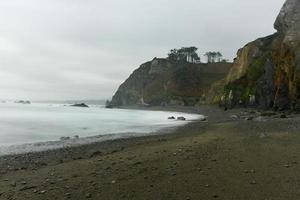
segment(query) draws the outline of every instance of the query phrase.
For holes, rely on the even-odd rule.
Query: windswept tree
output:
[[[180,49],[172,49],[168,55],[168,59],[172,61],[179,62],[197,63],[201,62],[200,61],[200,58],[197,53],[198,48],[196,47],[183,47]]]
[[[215,63],[216,62],[217,54],[216,52],[211,52],[212,58],[212,62]]]
[[[216,56],[219,63],[220,61],[221,63],[223,56],[220,52],[216,52]]]
[[[197,53],[193,53],[192,55],[191,53],[191,58],[193,63],[200,63],[201,61],[201,60]]]
[[[207,57],[207,62],[210,63],[221,62],[223,57],[223,55],[219,52],[213,52],[209,51],[211,52],[207,52],[203,55]]]
[[[173,49],[169,51],[171,52],[168,54],[168,59],[172,61],[178,61],[179,59],[179,53],[177,49]]]
[[[207,57],[207,63],[212,63],[212,52],[207,52],[203,55],[206,57]]]

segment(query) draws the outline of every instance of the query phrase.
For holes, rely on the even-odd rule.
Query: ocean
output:
[[[68,105],[44,103],[21,104],[13,103],[0,103],[0,154],[17,153],[42,150],[52,148],[57,148],[70,145],[82,144],[97,141],[109,140],[135,136],[141,136],[155,133],[165,128],[169,128],[181,126],[185,124],[189,121],[198,119],[204,116],[199,115],[173,112],[157,111],[129,110],[123,109],[107,109],[100,105],[93,105],[88,108],[76,107],[72,107]],[[188,121],[168,120],[170,116],[178,117],[183,115]],[[61,140],[62,136],[71,138],[66,140]]]

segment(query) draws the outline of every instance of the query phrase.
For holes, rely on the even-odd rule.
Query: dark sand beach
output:
[[[300,137],[299,133],[300,123],[299,115],[288,113],[257,112],[253,110],[240,109],[225,111],[207,106],[184,111],[200,113],[209,116],[206,122],[197,121],[174,130],[172,134],[162,132],[158,135],[117,140],[43,152],[1,157],[0,162],[0,199],[30,200],[77,199],[94,199],[117,200],[121,199],[136,200],[163,200],[167,199],[176,200],[210,199],[241,200],[245,199],[254,200],[300,199]]]

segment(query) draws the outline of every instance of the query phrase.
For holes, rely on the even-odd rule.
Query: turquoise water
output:
[[[108,136],[105,138],[115,138],[117,135],[123,137],[130,135],[129,133],[134,133],[135,136],[156,132],[163,128],[174,127],[186,124],[187,122],[166,119],[170,116],[183,116],[190,120],[200,119],[200,115],[187,114],[172,112],[152,111],[113,109],[106,109],[100,106],[93,106],[89,108],[72,107],[56,104],[33,104],[27,105],[11,103],[4,103],[0,105],[0,146],[6,146],[52,141],[59,141],[61,137],[73,137],[77,135],[81,138],[88,138],[92,136]]]

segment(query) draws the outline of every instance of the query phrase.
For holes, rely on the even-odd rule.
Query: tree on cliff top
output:
[[[200,58],[197,53],[198,48],[196,47],[183,47],[180,49],[172,49],[168,55],[168,59],[175,62],[183,62],[194,63],[198,63],[200,62]]]
[[[223,56],[220,52],[207,52],[203,55],[207,57],[207,63],[210,63],[221,62],[225,59],[221,59],[224,57]]]

